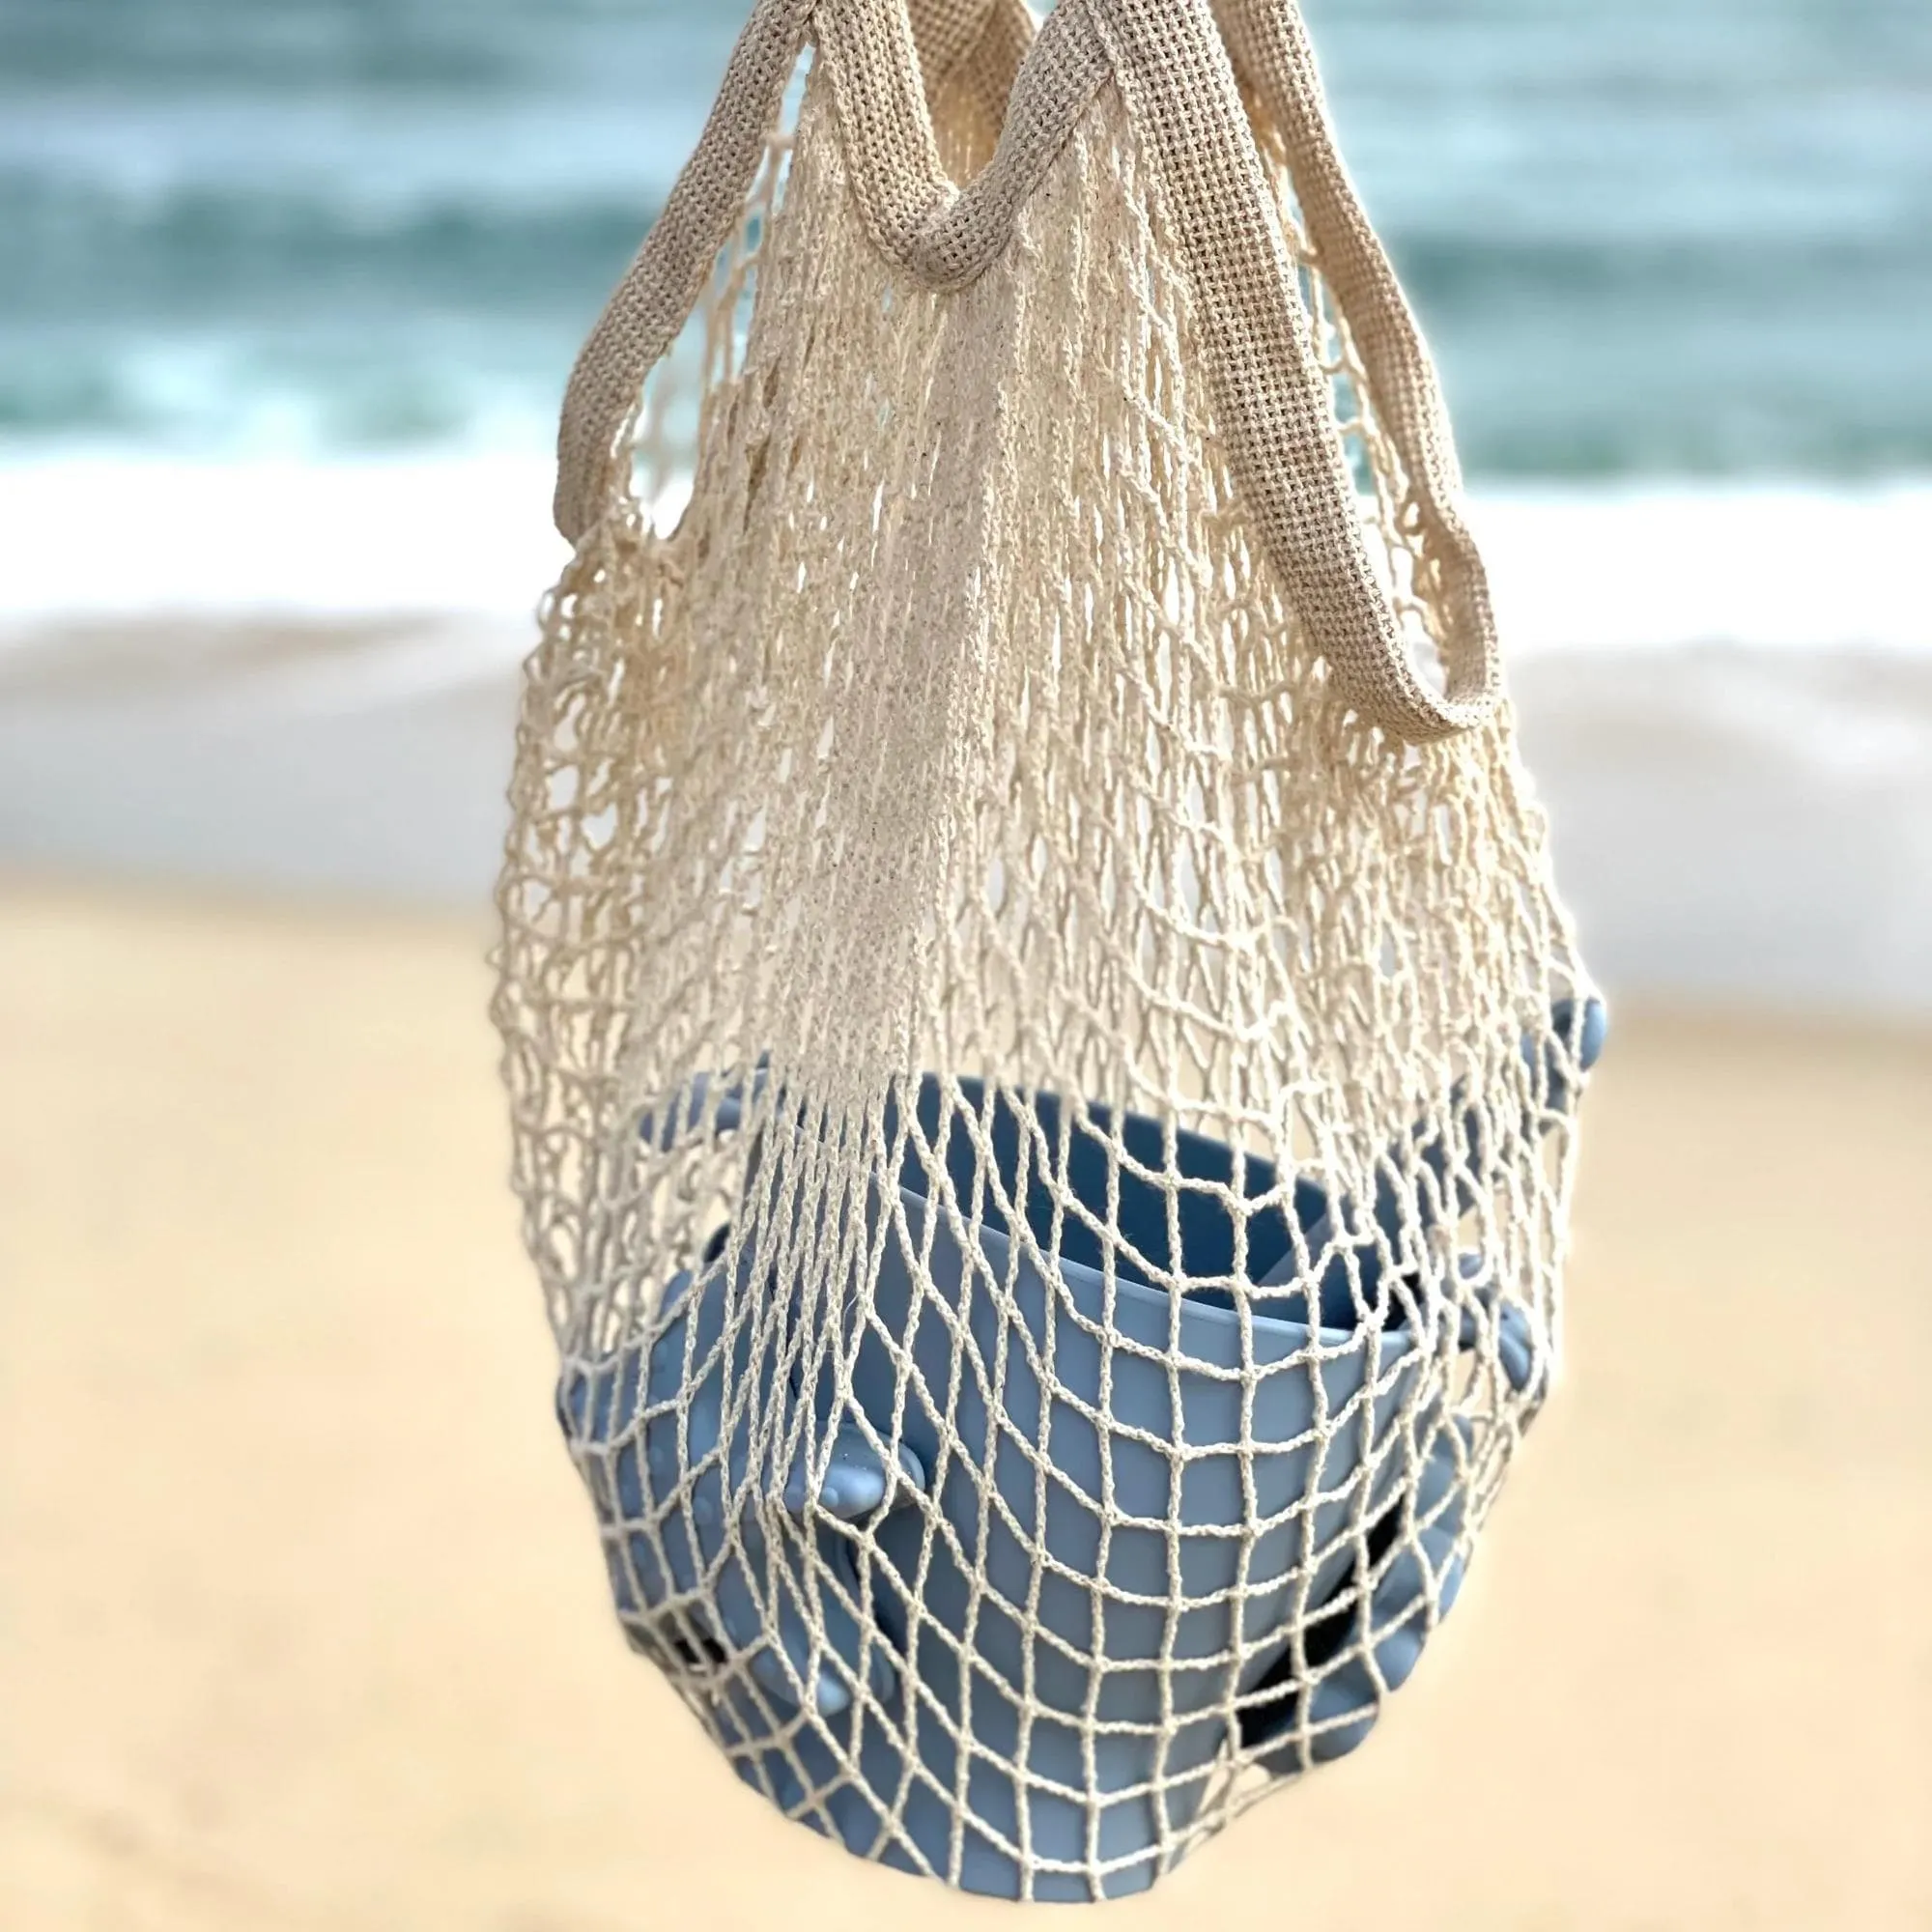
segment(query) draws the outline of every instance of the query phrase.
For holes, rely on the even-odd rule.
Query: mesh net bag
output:
[[[525,1223],[561,1353],[557,1414],[594,1503],[619,1617],[752,1786],[857,1854],[1005,1897],[1096,1899],[1144,1888],[1261,1794],[1358,1744],[1455,1601],[1476,1535],[1553,1370],[1577,1095],[1605,1031],[1553,889],[1498,676],[1490,608],[1428,355],[1335,156],[1304,33],[1290,0],[1065,0],[1037,26],[1020,0],[758,0],[701,143],[579,363],[564,412],[556,515],[575,547],[527,669],[504,877],[498,1004]]]

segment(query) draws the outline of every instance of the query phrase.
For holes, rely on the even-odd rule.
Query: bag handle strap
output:
[[[1499,652],[1485,571],[1456,506],[1459,487],[1432,366],[1386,261],[1342,170],[1295,0],[1085,0],[1098,22],[1136,131],[1155,152],[1196,292],[1196,310],[1214,370],[1218,421],[1242,496],[1276,572],[1344,698],[1363,716],[1406,742],[1431,742],[1470,728],[1492,716],[1501,700]],[[1236,72],[1230,44],[1255,58],[1266,113],[1280,122],[1317,260],[1354,336],[1376,346],[1368,371],[1371,392],[1424,504],[1425,554],[1443,595],[1445,691],[1434,692],[1411,665],[1402,622],[1370,559],[1351,474],[1333,422],[1329,381],[1316,354],[1314,331]]]
[[[700,298],[718,257],[731,239],[813,18],[818,0],[758,0],[734,48],[699,143],[674,184],[663,210],[577,357],[568,384],[559,428],[554,519],[562,536],[575,545],[593,524],[610,490],[615,446],[647,376],[669,348]],[[1025,0],[891,0],[858,27],[888,34],[895,60],[921,79],[919,111],[898,114],[900,137],[917,151],[923,123],[929,189],[942,180],[931,133],[930,104],[946,82],[963,71],[995,121],[1001,120],[1036,31]]]
[[[1137,129],[1155,152],[1195,286],[1230,460],[1274,568],[1346,702],[1405,742],[1436,740],[1483,722],[1501,698],[1494,622],[1480,558],[1456,508],[1458,476],[1428,355],[1335,153],[1305,36],[1292,0],[1062,0],[1021,60],[994,158],[963,188],[942,170],[911,8],[970,46],[971,0],[757,0],[698,148],[573,372],[559,440],[558,527],[576,542],[603,503],[615,443],[644,378],[690,314],[740,212],[806,33],[815,31],[829,76],[855,195],[876,245],[904,272],[936,289],[967,285],[1004,250],[1019,211],[1108,77],[1118,82]],[[1372,564],[1313,331],[1231,58],[1230,42],[1242,52],[1269,113],[1280,116],[1317,256],[1366,353],[1371,388],[1411,476],[1449,620],[1444,693],[1432,691],[1410,665],[1400,619]]]
[[[1107,53],[1085,0],[1066,0],[1041,22],[1013,78],[996,152],[986,165],[964,185],[953,181],[943,167],[923,85],[910,0],[818,0],[813,18],[847,157],[849,182],[876,246],[901,271],[935,290],[958,289],[979,278],[1004,252],[1022,208],[1112,73]]]
[[[1313,46],[1296,0],[1213,0],[1214,11],[1235,67],[1281,140],[1304,224],[1318,264],[1360,356],[1377,414],[1401,458],[1420,520],[1424,553],[1435,566],[1448,621],[1449,707],[1475,722],[1500,700],[1499,646],[1485,567],[1462,509],[1463,478],[1435,365],[1381,242],[1360,203],[1335,142]]]
[[[814,0],[758,0],[728,60],[722,86],[695,151],[670,189],[664,208],[580,352],[567,385],[559,427],[554,522],[574,547],[595,524],[611,490],[617,447],[645,379],[671,345],[698,301],[738,220],[804,43]]]

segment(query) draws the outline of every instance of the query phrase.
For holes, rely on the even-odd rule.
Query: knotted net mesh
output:
[[[1356,1744],[1455,1598],[1475,1534],[1547,1386],[1556,1349],[1574,1102],[1595,1027],[1508,716],[1424,747],[1399,745],[1350,711],[1256,549],[1223,451],[1174,213],[1113,87],[1101,90],[982,277],[936,294],[889,268],[858,216],[827,92],[814,71],[768,156],[691,331],[653,379],[626,439],[638,459],[546,604],[519,734],[497,997],[526,1230],[562,1355],[558,1413],[596,1507],[619,1615],[750,1784],[857,1853],[1004,1896],[1092,1898],[1140,1889],[1263,1792]],[[1438,602],[1405,476],[1264,128],[1260,129],[1375,556],[1418,654],[1439,642]],[[964,89],[937,103],[942,153],[960,171],[982,162],[996,131]]]

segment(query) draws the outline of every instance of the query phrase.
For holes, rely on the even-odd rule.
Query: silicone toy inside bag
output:
[[[719,1230],[699,1268],[676,1277],[644,1334],[562,1375],[558,1417],[598,1509],[616,1605],[631,1641],[703,1701],[739,1775],[790,1814],[860,1854],[997,1896],[1082,1899],[1143,1889],[1232,1761],[1284,1777],[1359,1746],[1460,1592],[1468,1424],[1415,1405],[1416,1379],[1446,1347],[1537,1404],[1549,1350],[1523,1308],[1494,1298],[1481,1250],[1462,1252],[1455,1305],[1386,1265],[1406,1218],[1441,1228],[1468,1214],[1478,1119],[1462,1116],[1470,1146],[1392,1149],[1369,1214],[1303,1180],[1291,1190],[1309,1275],[1281,1211],[1246,1216],[1247,1293],[1230,1290],[1235,1218],[1214,1193],[1237,1174],[1230,1148],[1131,1115],[1119,1121],[1118,1201],[1108,1203],[1105,1110],[1062,1140],[1059,1102],[1037,1094],[1015,1102],[960,1081],[958,1100],[991,1125],[980,1148],[957,1130],[943,1137],[947,1213],[923,1161],[907,1153],[893,1206],[872,1182],[863,1246],[880,1254],[869,1312],[844,1339],[850,1400],[836,1401],[798,1305],[752,1248]],[[1602,1002],[1556,1006],[1521,1132],[1538,1137],[1568,1116],[1607,1033]],[[1025,1189],[1021,1250],[995,1201],[1015,1201],[1025,1137],[1071,1148],[1060,1182],[1086,1213],[1055,1217],[1052,1188]],[[667,1151],[683,1131],[738,1131],[748,1097],[698,1084],[642,1135]],[[916,1095],[918,1135],[939,1149],[944,1093],[927,1077]],[[1135,1254],[1153,1271],[1205,1281],[1178,1297],[1136,1278]],[[1277,1188],[1275,1169],[1250,1156],[1238,1176],[1250,1198]],[[956,1244],[958,1204],[981,1203],[972,1262]],[[1175,1196],[1133,1179],[1134,1164],[1205,1185]],[[754,1145],[745,1190],[784,1187]]]

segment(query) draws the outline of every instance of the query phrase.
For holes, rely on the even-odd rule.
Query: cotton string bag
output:
[[[1555,1366],[1577,1096],[1605,1031],[1553,885],[1499,674],[1493,618],[1430,356],[1335,153],[1305,31],[1292,0],[1065,0],[1037,26],[1021,0],[757,0],[697,149],[577,365],[563,415],[555,517],[574,548],[526,671],[504,873],[498,1000],[524,1220],[561,1356],[557,1414],[594,1503],[618,1615],[749,1784],[856,1854],[1008,1898],[1094,1899],[1143,1889],[1261,1795],[1359,1743],[1455,1600],[1475,1539]]]

